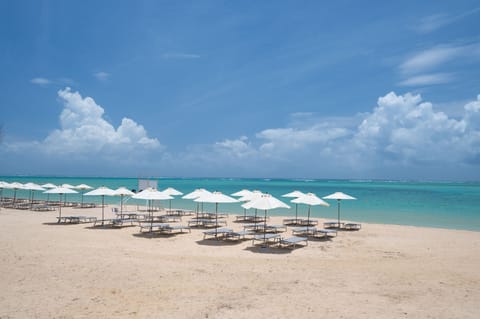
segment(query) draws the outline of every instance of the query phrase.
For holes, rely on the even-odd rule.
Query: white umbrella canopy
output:
[[[183,195],[183,193],[171,187],[169,187],[162,191],[162,192],[168,195],[172,196]],[[169,208],[171,211],[171,200],[169,200]]]
[[[286,197],[297,198],[302,196],[306,194],[300,191],[296,190],[294,191],[293,191],[289,193],[282,195],[282,197]]]
[[[243,189],[243,190],[236,192],[230,195],[233,196],[242,197],[247,196],[253,192],[247,189]]]
[[[260,197],[263,193],[262,192],[258,190],[253,190],[255,191],[250,191],[250,192],[245,194],[245,195],[238,199],[241,202],[248,202]],[[255,223],[257,219],[257,209],[255,209]],[[244,220],[246,217],[246,212],[247,208],[244,208]]]
[[[47,183],[42,185],[41,186],[46,189],[55,188],[58,186],[51,183]],[[48,203],[49,199],[50,194],[47,194],[47,201]]]
[[[43,192],[43,193],[50,194],[59,194],[60,198],[59,213],[59,217],[61,217],[61,208],[62,196],[63,194],[74,193],[79,193],[73,189],[61,187],[56,187]],[[60,222],[60,219],[59,220]]]
[[[115,191],[109,188],[103,186],[98,188],[84,194],[86,196],[102,196],[102,227],[104,224],[104,197],[107,196],[115,196]]]
[[[75,188],[75,186],[67,183],[63,184],[62,183],[61,187],[73,189]]]
[[[356,200],[356,198],[342,192],[336,192],[334,193],[323,197],[323,199],[333,199],[337,200],[337,206],[338,224],[339,229],[340,227],[340,204],[341,200]]]
[[[208,194],[204,194],[193,201],[198,202],[215,203],[215,207],[216,227],[218,224],[218,204],[221,203],[234,203],[238,202],[238,200],[222,193],[220,192],[215,192]],[[217,239],[217,228],[215,228],[215,236]]]
[[[201,188],[200,189],[196,189],[190,193],[187,194],[182,197],[184,199],[193,199],[191,200],[198,198],[203,195],[208,194],[206,193],[211,194],[211,192],[205,189]],[[196,217],[198,220],[199,206],[200,202],[197,202],[196,211]],[[202,203],[202,212],[203,210],[203,201]]]
[[[264,247],[266,244],[266,227],[267,211],[272,209],[281,208],[289,208],[291,207],[274,197],[269,194],[262,194],[261,196],[246,203],[242,205],[242,207],[248,209],[252,208],[264,210],[265,211],[264,228]]]
[[[24,189],[24,185],[18,182],[14,182],[7,184],[5,188],[12,189],[14,190],[14,199],[13,201],[15,204],[16,200],[16,193],[18,189]]]
[[[31,201],[31,205],[33,205],[34,196],[34,192],[37,191],[45,191],[46,189],[41,186],[37,184],[33,183],[29,182],[31,183],[26,183],[23,188],[30,191],[30,195],[29,198]]]
[[[80,184],[76,186],[73,187],[76,189],[83,190],[83,191],[91,189],[92,189],[94,188],[90,186],[85,184]],[[81,202],[81,206],[83,206],[83,202],[84,192],[82,192]]]
[[[211,192],[205,189],[201,188],[200,189],[196,189],[190,193],[187,194],[182,197],[184,199],[195,199],[201,196]]]
[[[123,213],[123,197],[126,196],[132,196],[136,194],[124,187],[119,187],[114,191],[116,196],[121,196],[121,213]]]
[[[148,200],[150,205],[153,200],[166,200],[173,199],[173,197],[157,190],[150,187],[132,196],[132,198],[137,199],[141,199]],[[151,218],[151,222],[153,225],[153,218]],[[152,213],[150,209],[151,214],[154,214]],[[150,216],[153,217],[152,215]]]
[[[42,185],[40,185],[44,188],[55,188],[58,186],[51,183],[47,183]]]
[[[311,193],[307,193],[302,196],[295,199],[291,200],[292,203],[299,204],[305,204],[309,206],[308,211],[307,226],[307,231],[310,220],[310,216],[311,206],[315,206],[319,205],[324,206],[330,206],[329,204],[318,197],[315,194]]]
[[[286,194],[282,195],[282,197],[295,198],[297,198],[305,195],[306,194],[302,192],[297,190],[295,190],[291,192]],[[295,220],[295,224],[297,223],[298,219],[298,203],[295,203],[295,211],[296,215]]]

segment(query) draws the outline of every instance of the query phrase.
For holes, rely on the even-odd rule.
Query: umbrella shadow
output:
[[[45,222],[41,224],[44,224],[42,225],[55,226],[67,226],[78,225],[81,223],[66,223],[50,222]]]
[[[135,225],[119,227],[114,227],[110,225],[99,225],[93,226],[94,225],[85,227],[85,229],[96,230],[119,230],[123,228],[130,227],[134,227]]]
[[[221,238],[207,238],[209,239],[204,239],[196,241],[196,242],[198,245],[210,246],[234,246],[242,243],[242,241],[226,240],[225,240]]]
[[[138,232],[140,233],[135,233],[131,235],[138,238],[150,239],[157,238],[169,238],[174,237],[178,234],[169,233],[155,232]]]
[[[284,254],[288,254],[292,253],[292,251],[299,248],[303,248],[305,246],[298,246],[297,248],[291,249],[293,248],[277,247],[257,245],[253,246],[249,246],[244,249],[253,253],[268,254],[274,254],[279,255]]]

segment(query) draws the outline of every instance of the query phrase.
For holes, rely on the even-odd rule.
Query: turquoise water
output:
[[[358,200],[342,201],[341,208],[342,219],[365,222],[462,229],[480,231],[480,183],[428,182],[379,181],[317,180],[266,179],[212,179],[162,178],[157,180],[160,190],[169,187],[175,188],[186,194],[197,188],[205,188],[211,191],[219,191],[230,194],[245,188],[252,190],[257,189],[280,198],[282,194],[297,190],[304,192],[312,192],[321,198],[338,190],[358,198]],[[124,186],[130,189],[138,189],[138,180],[134,178],[97,178],[59,177],[6,177],[0,177],[2,181],[11,182],[16,181],[22,183],[32,182],[42,184],[49,182],[55,184],[68,183],[74,185],[84,183],[94,187],[105,186],[112,188]],[[312,207],[312,217],[336,218],[337,206],[335,201],[329,201],[331,207]],[[176,197],[172,202],[172,207],[194,209],[196,203]],[[281,209],[268,212],[273,215],[295,215],[295,205],[290,203],[290,199],[283,198],[284,202],[288,203],[293,207],[289,210]],[[220,210],[233,213],[242,213],[243,211],[239,204],[220,204]],[[86,197],[85,201],[100,203],[101,199],[94,197]],[[299,204],[299,214],[306,215],[307,207]],[[80,200],[80,195],[74,194],[67,196],[67,200]],[[27,191],[18,191],[17,196],[28,198]],[[108,203],[118,203],[120,199],[106,197]],[[46,194],[35,192],[35,198],[46,198]],[[12,196],[13,190],[3,190],[5,195]],[[129,200],[130,204],[143,204],[142,201]],[[213,210],[213,204],[205,204],[205,208]],[[58,195],[51,195],[52,199]]]

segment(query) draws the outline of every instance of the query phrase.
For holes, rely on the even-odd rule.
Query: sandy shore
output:
[[[252,247],[251,241],[229,243],[203,239],[202,230],[174,236],[139,236],[137,226],[118,229],[92,229],[90,224],[55,225],[57,212],[34,212],[2,209],[0,213],[0,318],[120,318],[125,317],[148,318],[408,318],[480,318],[480,232],[459,231],[388,225],[363,224],[363,229],[356,232],[342,232],[331,240],[310,241],[308,246],[296,250]],[[63,209],[64,214],[100,216],[100,209]],[[243,226],[229,220],[229,227],[240,230]],[[281,218],[274,218],[271,223],[281,223]]]

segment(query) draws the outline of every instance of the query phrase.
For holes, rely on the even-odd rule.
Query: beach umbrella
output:
[[[60,202],[59,209],[59,219],[61,216],[61,210],[62,196],[63,194],[72,193],[79,193],[73,189],[61,187],[56,187],[43,192],[43,193],[50,194],[59,194],[60,198],[58,199],[60,199],[59,204]],[[60,222],[60,219],[59,220]]]
[[[111,189],[103,186],[98,188],[84,194],[86,196],[102,196],[102,227],[104,224],[104,197],[107,196],[114,196],[115,194],[114,190]]]
[[[3,189],[8,188],[9,188],[9,183],[2,181],[0,181],[0,192],[1,190],[0,197],[0,201],[3,201]]]
[[[75,189],[75,186],[72,185],[67,183],[65,183],[60,186],[64,188]],[[64,199],[64,203],[66,206],[66,195],[65,193]]]
[[[356,198],[341,192],[336,192],[327,196],[323,197],[323,199],[333,199],[337,200],[337,206],[338,222],[338,226],[340,229],[340,204],[341,200],[356,200]]]
[[[230,195],[232,196],[241,197],[248,196],[252,194],[252,191],[251,191],[247,189],[243,189],[243,190],[236,192]],[[244,221],[246,218],[246,210],[244,207]],[[241,201],[243,200],[238,200]]]
[[[13,189],[14,191],[14,196],[13,203],[17,202],[16,201],[16,193],[18,189],[24,189],[24,185],[20,183],[16,182],[13,182],[6,185],[6,188]]]
[[[231,196],[242,197],[250,195],[253,192],[247,189],[243,189],[243,190],[236,192],[232,194],[231,195]]]
[[[162,192],[168,195],[172,196],[183,195],[183,193],[171,187],[169,187],[162,191]],[[171,200],[169,200],[169,210],[171,210]]]
[[[117,196],[121,196],[121,215],[123,212],[123,197],[126,196],[132,196],[136,193],[134,193],[126,188],[125,187],[121,187],[115,190],[115,195]]]
[[[23,188],[30,191],[30,195],[29,198],[31,201],[31,205],[33,205],[34,196],[34,192],[37,191],[45,191],[46,189],[39,185],[34,183],[26,183]]]
[[[58,186],[51,183],[47,183],[40,186],[47,189],[53,188],[55,188]]]
[[[272,209],[281,208],[289,208],[291,207],[274,197],[269,194],[262,194],[261,196],[254,199],[242,205],[245,209],[253,208],[263,210],[265,211],[264,228],[264,242],[263,246],[267,245],[266,244],[266,227],[267,211]]]
[[[82,190],[81,203],[81,207],[83,206],[84,200],[84,196],[85,190],[93,189],[94,188],[90,186],[85,184],[81,184],[79,185],[78,185],[74,187],[75,189]]]
[[[238,200],[222,193],[220,192],[212,192],[214,193],[205,194],[195,199],[194,200],[194,201],[199,202],[215,203],[215,207],[216,227],[218,226],[218,204],[221,203],[233,203],[238,202]],[[215,228],[215,236],[217,239],[217,228]]]
[[[56,188],[57,186],[51,183],[47,183],[40,186],[46,189]],[[50,194],[47,194],[47,201],[48,203],[49,199]]]
[[[315,194],[311,193],[307,193],[302,196],[295,199],[291,200],[292,203],[299,204],[304,204],[308,205],[308,211],[307,228],[307,232],[310,220],[310,216],[311,206],[321,205],[322,206],[330,206],[329,204],[318,197]]]
[[[262,192],[258,190],[254,190],[238,199],[241,202],[248,202],[260,197],[263,193]],[[256,222],[257,216],[257,209],[255,209],[255,218],[254,222]],[[246,208],[244,208],[244,220],[246,217]]]
[[[200,189],[196,189],[190,193],[187,194],[182,197],[184,199],[191,199],[193,200],[198,198],[206,194],[211,194],[211,192],[205,189],[201,188]],[[196,216],[198,220],[199,204],[201,203],[197,202],[196,212]],[[203,211],[203,202],[202,204],[202,213]]]
[[[140,199],[147,200],[149,203],[149,207],[153,200],[168,200],[173,199],[173,197],[157,190],[153,188],[149,187],[136,194],[132,196],[132,198],[136,199]],[[153,214],[150,209],[151,217],[151,223],[153,226]]]
[[[300,191],[296,190],[295,191],[282,195],[282,197],[294,198],[298,198],[305,195],[306,194]],[[297,223],[298,219],[298,205],[299,204],[295,203],[295,211],[296,215],[295,220],[295,224]]]

